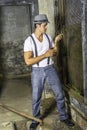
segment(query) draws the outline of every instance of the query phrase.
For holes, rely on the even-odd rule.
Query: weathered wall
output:
[[[19,74],[26,73],[26,72],[28,69],[25,65],[23,57],[23,46],[25,38],[29,35],[31,31],[30,20],[29,10],[29,6],[2,6],[4,7],[0,7],[0,38],[0,63],[2,67],[2,73],[6,74],[4,75],[10,74],[14,75]]]
[[[0,3],[0,74],[1,76],[5,75],[4,76],[9,78],[10,77],[14,77],[14,78],[18,76],[18,77],[21,76],[28,74],[29,74],[30,68],[31,67],[27,67],[24,62],[23,53],[24,41],[28,35],[32,32],[33,28],[33,24],[32,21],[36,13],[37,15],[38,11],[38,0],[20,0],[1,0]]]
[[[83,7],[83,13],[82,18],[83,16],[82,23],[82,37],[83,35],[82,40],[82,45],[83,53],[82,51],[83,57],[83,78],[84,92],[84,101],[86,105],[85,109],[86,113],[87,116],[87,1],[85,0],[82,1]]]

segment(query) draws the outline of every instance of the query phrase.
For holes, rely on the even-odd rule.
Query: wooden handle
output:
[[[41,125],[43,122],[43,121],[37,118],[36,118],[33,116],[28,115],[23,112],[17,110],[11,107],[4,104],[0,103],[0,106],[6,109],[19,115],[26,118],[39,122]]]

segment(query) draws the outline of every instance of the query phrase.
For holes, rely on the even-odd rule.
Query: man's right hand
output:
[[[51,57],[56,55],[56,51],[53,49],[49,49],[45,54],[46,59],[47,57]]]

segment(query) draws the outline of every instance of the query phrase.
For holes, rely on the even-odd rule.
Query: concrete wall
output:
[[[29,6],[2,6],[4,7],[0,7],[0,39],[0,56],[1,70],[1,74],[2,72],[5,76],[9,74],[13,75],[22,74],[28,72],[29,68],[27,68],[24,62],[23,53],[23,49],[24,41],[29,34],[31,33],[30,18]]]
[[[31,67],[27,67],[24,62],[23,53],[24,41],[29,34],[30,34],[33,29],[33,26],[32,21],[35,15],[38,14],[38,0],[25,0],[27,1],[19,0],[1,0],[0,3],[0,75],[2,78],[4,74],[5,77],[17,77],[22,76],[28,74],[29,74],[30,68]]]

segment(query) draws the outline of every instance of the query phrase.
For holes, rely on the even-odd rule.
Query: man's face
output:
[[[47,30],[47,23],[42,23],[41,25],[40,23],[38,30],[39,28],[39,30],[42,34],[46,32]]]

